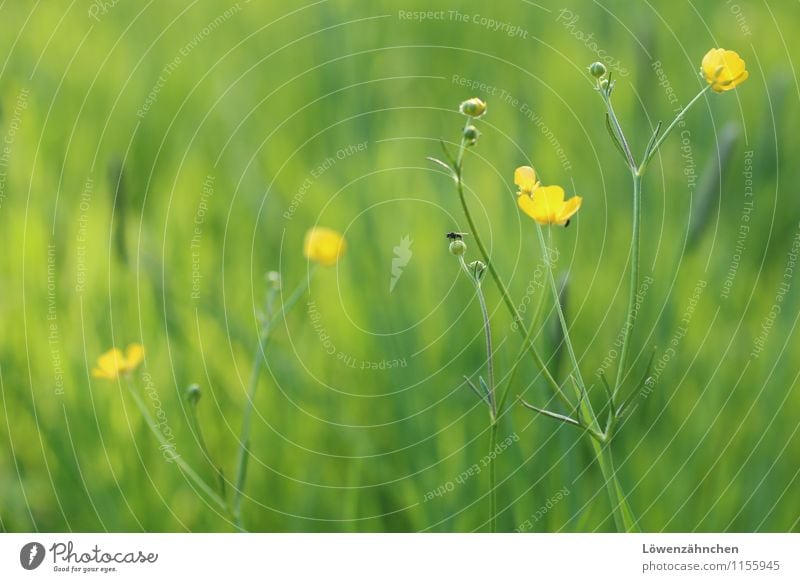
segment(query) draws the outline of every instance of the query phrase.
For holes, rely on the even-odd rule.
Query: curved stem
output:
[[[248,386],[247,397],[243,414],[242,427],[240,437],[240,445],[237,457],[237,464],[233,506],[234,517],[237,526],[242,527],[241,505],[243,496],[243,491],[249,454],[249,442],[251,429],[252,415],[254,407],[254,400],[264,355],[264,351],[269,338],[267,333],[264,338],[259,341],[256,348]]]
[[[642,175],[633,172],[633,213],[630,270],[629,296],[624,327],[623,341],[613,394],[615,396],[619,391],[627,373],[626,368],[628,355],[630,348],[630,340],[638,310],[636,303],[639,281],[640,228],[641,224],[641,189]]]
[[[657,140],[644,160],[636,171],[636,173],[642,175],[648,163],[655,154],[658,149],[674,128],[680,122],[691,107],[710,89],[710,85],[707,85],[680,111],[674,119]]]
[[[228,513],[228,507],[226,503],[183,459],[178,453],[168,457],[168,461],[173,461],[190,480],[194,482],[202,492],[222,510]],[[168,440],[158,428],[158,424],[152,416],[141,397],[135,389],[129,376],[126,380],[127,387],[148,426],[160,444],[163,451],[170,451],[175,448],[174,444]]]
[[[513,319],[518,324],[517,328],[524,339],[529,340],[527,348],[538,368],[552,388],[554,392],[566,404],[571,407],[568,400],[563,394],[558,383],[550,373],[541,357],[530,339],[528,330],[512,301],[509,293],[494,265],[479,234],[465,199],[462,177],[459,169],[457,176],[457,187],[460,201],[470,229],[483,259],[487,266],[500,292],[501,296]]]
[[[243,530],[241,510],[242,499],[249,455],[250,436],[255,396],[266,349],[273,325],[295,304],[308,288],[312,277],[316,270],[315,264],[306,277],[285,302],[279,313],[273,316],[271,312],[267,314],[267,320],[256,345],[248,387],[247,398],[243,412],[242,428],[240,434],[235,483],[233,495],[233,515],[236,525]],[[272,297],[268,295],[267,302],[268,310],[271,311]]]

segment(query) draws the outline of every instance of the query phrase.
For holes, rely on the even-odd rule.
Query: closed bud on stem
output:
[[[449,248],[450,253],[456,256],[461,256],[465,254],[467,247],[463,240],[454,240],[450,243]]]
[[[595,78],[599,79],[605,75],[607,71],[605,65],[600,62],[595,62],[590,65],[589,70],[590,74]]]
[[[269,287],[277,291],[281,290],[281,276],[278,272],[274,271],[270,271],[266,273],[265,278]]]
[[[485,272],[487,268],[486,264],[479,260],[475,260],[468,264],[468,267],[472,275],[477,282],[481,282],[484,276]]]
[[[609,81],[608,79],[602,79],[599,83],[600,90],[606,95],[610,96],[613,86]]]
[[[186,393],[186,397],[187,401],[191,404],[196,405],[199,400],[201,396],[201,391],[200,387],[197,383],[193,383],[187,388]]]
[[[476,144],[478,139],[481,135],[475,126],[470,125],[465,128],[463,135],[467,145],[471,146]]]
[[[461,113],[470,117],[476,118],[480,117],[485,113],[487,106],[485,102],[479,98],[475,97],[462,102],[459,109]]]

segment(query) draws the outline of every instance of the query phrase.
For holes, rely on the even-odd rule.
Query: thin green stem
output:
[[[495,381],[493,361],[493,349],[490,318],[477,271],[473,273],[465,262],[463,255],[459,255],[459,261],[461,266],[474,285],[479,302],[484,326],[485,343],[487,356],[487,362],[488,392],[487,396],[490,409],[490,433],[489,462],[490,486],[489,490],[490,508],[490,528],[492,533],[497,532],[496,523],[497,519],[496,514],[496,465],[493,457],[496,443],[498,420],[498,411],[495,396]]]
[[[607,111],[613,127],[619,138],[626,158],[631,169],[635,171],[636,167],[636,163],[632,153],[631,149],[622,129],[621,125],[617,117],[611,101],[610,95],[605,93],[601,87],[599,90],[606,106]]]
[[[215,464],[206,443],[197,414],[197,401],[189,402],[189,412],[191,428],[199,446],[208,463],[215,473],[220,490],[220,495],[227,503],[225,486],[225,477],[221,467]]]
[[[639,269],[641,214],[641,193],[642,175],[633,172],[633,211],[629,293],[628,304],[623,332],[623,340],[615,385],[613,393],[615,397],[619,391],[627,373],[627,361],[630,348],[630,341],[636,317],[638,312],[637,299],[639,280]]]
[[[693,105],[710,89],[710,85],[707,85],[680,111],[674,119],[657,140],[644,160],[636,171],[637,174],[641,175],[656,152],[664,141]]]
[[[498,423],[498,419],[494,418],[490,427],[490,445],[489,464],[490,486],[490,514],[491,518],[490,525],[490,529],[491,533],[497,533],[497,510],[496,487],[496,459],[494,458],[497,439]]]
[[[470,229],[480,253],[501,294],[501,296],[513,319],[517,324],[517,328],[523,338],[529,338],[528,330],[511,298],[509,293],[486,249],[479,234],[465,199],[462,177],[459,170],[457,177],[457,182],[459,198]],[[558,383],[552,376],[535,347],[532,341],[528,341],[528,349],[538,369],[543,375],[554,391],[565,403],[570,406],[569,401],[563,394]]]
[[[464,128],[462,132],[458,153],[455,165],[455,169],[460,180],[461,172],[463,161],[463,156],[466,148],[467,142],[464,136],[464,134],[471,123],[471,118],[467,116],[466,122]]]
[[[249,455],[250,437],[254,407],[254,401],[267,345],[274,325],[302,296],[308,288],[312,277],[316,270],[315,264],[301,283],[284,303],[279,313],[273,316],[271,309],[273,297],[268,295],[266,303],[268,308],[267,320],[261,331],[254,353],[252,366],[247,393],[247,398],[243,412],[242,428],[240,434],[235,483],[233,495],[233,514],[236,525],[243,530],[241,509]]]
[[[528,331],[513,302],[507,289],[499,275],[479,234],[465,198],[463,179],[463,156],[466,145],[463,130],[455,168],[457,188],[460,202],[472,234],[479,249],[481,255],[489,270],[514,321],[518,323],[518,329],[524,339],[529,337]],[[566,397],[562,393],[557,382],[550,373],[531,340],[528,345],[528,349],[538,368],[554,391],[563,401]],[[470,125],[471,119],[467,118],[464,130]]]
[[[545,293],[543,289],[538,298],[527,333],[516,357],[512,368],[508,375],[508,379],[501,393],[498,404],[498,410],[502,411],[506,400],[510,392],[510,388],[514,381],[520,364],[526,353],[528,344],[532,342],[534,333],[538,326],[544,304],[544,297]]]
[[[459,256],[459,261],[462,268],[473,283],[480,307],[484,328],[485,345],[487,357],[488,397],[492,421],[496,420],[497,412],[495,397],[495,381],[493,359],[493,346],[490,319],[484,295],[481,287],[481,283],[471,271],[464,260],[463,256]]]
[[[555,279],[553,271],[553,262],[550,257],[550,247],[546,243],[541,225],[537,223],[536,226],[542,253],[546,260],[547,264],[547,274],[554,299],[555,307],[557,315],[562,331],[564,339],[573,369],[572,373],[577,380],[581,390],[585,391],[585,387],[580,370],[579,363],[572,344],[568,328],[561,305],[560,294]]]
[[[628,503],[627,498],[619,483],[613,461],[613,457],[609,444],[592,439],[592,446],[603,476],[611,505],[616,529],[620,532],[634,532],[639,531],[636,519]]]
[[[146,405],[139,394],[136,390],[130,377],[126,377],[126,385],[146,423],[158,441],[163,451],[170,451],[174,449],[175,445],[167,439],[158,427],[158,424],[152,416]],[[167,459],[171,462],[174,462],[186,476],[190,478],[201,491],[223,511],[228,512],[228,508],[226,503],[183,459],[179,454],[174,454]]]
[[[249,452],[249,443],[254,405],[254,400],[262,365],[263,353],[269,338],[266,333],[259,342],[253,356],[253,365],[251,371],[244,411],[240,439],[240,445],[237,458],[237,464],[233,506],[233,512],[237,526],[242,527],[241,506]]]

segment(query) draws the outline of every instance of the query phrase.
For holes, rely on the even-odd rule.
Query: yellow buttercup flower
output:
[[[555,224],[561,226],[565,225],[581,206],[582,200],[581,196],[574,196],[565,202],[565,191],[559,186],[538,186],[532,196],[522,192],[518,197],[518,205],[523,212],[540,224],[545,225]]]
[[[565,201],[565,191],[559,186],[542,186],[538,180],[534,169],[529,166],[522,166],[515,169],[514,182],[519,187],[518,198],[518,204],[521,210],[540,224],[546,225],[555,224],[561,226],[565,225],[581,206],[582,200],[581,196],[575,196]]]
[[[346,242],[340,233],[332,229],[325,227],[315,227],[308,230],[305,237],[304,246],[304,254],[307,259],[318,263],[324,266],[330,266],[335,264],[339,260],[346,250]]]
[[[519,188],[519,194],[526,194],[530,196],[532,195],[534,190],[540,186],[540,185],[536,178],[535,170],[529,166],[524,166],[516,168],[514,176],[514,182]]]
[[[127,348],[124,356],[121,350],[114,348],[106,352],[99,357],[97,361],[97,365],[92,371],[93,377],[112,380],[117,379],[120,375],[128,373],[132,371],[142,362],[144,355],[143,347],[139,344],[130,344]]]
[[[706,80],[715,92],[721,92],[733,89],[747,79],[749,75],[744,60],[734,51],[718,48],[709,50],[703,58],[701,68]]]

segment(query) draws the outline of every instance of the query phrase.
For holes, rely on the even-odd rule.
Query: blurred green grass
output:
[[[245,516],[249,529],[274,531],[469,531],[484,527],[488,514],[486,471],[427,503],[423,497],[473,465],[488,447],[487,418],[460,379],[481,367],[482,339],[477,304],[446,247],[444,232],[467,229],[451,182],[423,159],[438,154],[437,138],[456,139],[462,123],[455,106],[473,93],[453,83],[453,74],[505,90],[519,105],[491,95],[480,142],[466,160],[470,199],[498,267],[521,302],[539,258],[532,225],[515,210],[513,168],[531,160],[545,178],[585,197],[575,225],[557,235],[561,273],[569,271],[569,316],[586,375],[600,367],[619,330],[625,303],[630,214],[628,177],[605,132],[601,106],[584,68],[597,57],[558,20],[558,10],[527,3],[439,3],[436,7],[521,25],[529,38],[510,37],[469,21],[409,22],[397,12],[432,9],[424,2],[322,2],[298,8],[258,3],[143,6],[122,0],[95,21],[87,16],[88,2],[70,6],[21,2],[1,6],[0,133],[8,135],[21,94],[28,95],[10,151],[0,215],[3,332],[0,338],[3,421],[0,425],[0,526],[5,530],[231,530],[164,458],[122,386],[89,378],[94,359],[109,347],[140,340],[179,452],[210,480],[214,477],[192,437],[182,396],[190,382],[201,384],[200,419],[210,451],[231,477],[266,270],[279,269],[288,291],[307,274],[301,251],[303,232],[317,222],[346,232],[350,251],[337,268],[318,272],[310,291],[337,352],[360,361],[404,360],[408,365],[388,370],[353,369],[326,353],[302,301],[275,336],[257,398]],[[798,87],[790,55],[798,53],[796,3],[741,4],[752,36],[744,35],[728,5],[709,1],[650,6],[618,1],[562,3],[630,73],[619,80],[615,98],[623,123],[640,151],[656,119],[670,120],[672,107],[651,66],[658,59],[682,104],[701,88],[696,73],[702,55],[713,45],[739,50],[752,76],[738,91],[703,101],[686,118],[697,173],[714,160],[720,129],[732,121],[741,132],[695,246],[685,249],[693,205],[677,133],[669,139],[645,180],[643,272],[655,278],[642,307],[633,352],[640,374],[653,345],[663,357],[699,280],[707,282],[684,338],[617,442],[618,468],[644,530],[797,531],[800,515],[799,484],[797,288],[792,284],[760,358],[749,356],[774,301],[799,222],[793,186],[800,177],[789,153],[798,149]],[[613,525],[597,467],[580,435],[514,406],[500,433],[521,438],[499,461],[501,529],[516,529],[565,486],[570,493],[532,526],[536,531],[609,531]],[[742,220],[745,150],[753,152],[754,211],[729,298],[722,298]],[[493,286],[486,284],[503,375],[520,344]],[[193,237],[204,180],[215,177],[199,239],[200,299],[192,299]],[[414,256],[390,294],[392,248],[409,234]],[[544,404],[547,395],[527,361],[513,391]],[[566,171],[547,136],[519,110],[524,102],[550,127],[571,164]],[[123,166],[124,196],[115,201],[109,167]],[[161,75],[166,77],[149,111],[137,116]],[[337,151],[365,141],[366,150],[337,159]],[[330,157],[336,161],[316,178],[311,172]],[[283,214],[301,197],[290,219]]]

